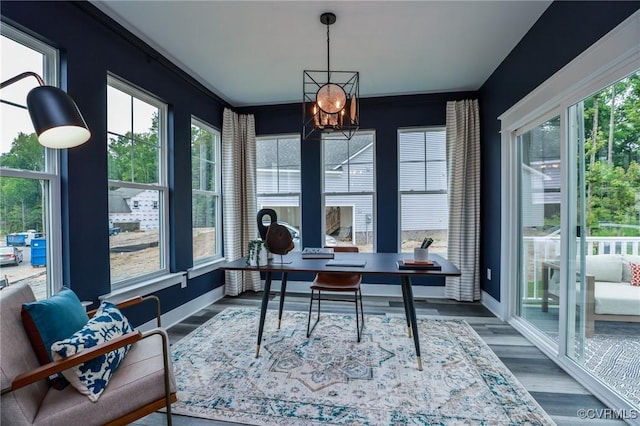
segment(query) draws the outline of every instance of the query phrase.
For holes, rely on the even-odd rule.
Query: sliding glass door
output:
[[[560,274],[563,269],[560,264],[560,202],[561,196],[560,117],[557,115],[526,128],[517,134],[517,147],[519,161],[518,192],[519,253],[518,302],[516,309],[516,314],[545,334],[557,344],[559,329],[559,305],[562,300],[560,289]]]
[[[640,262],[640,73],[639,71],[568,107],[568,141],[569,163],[572,169],[569,175],[569,226],[564,229],[569,235],[567,271],[567,294],[566,355],[578,364],[605,386],[635,406],[640,407],[640,302],[640,288],[633,285],[630,264]]]

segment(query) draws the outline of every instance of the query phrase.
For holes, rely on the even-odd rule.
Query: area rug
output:
[[[259,311],[254,309],[228,308],[173,345],[172,352],[178,388],[178,402],[172,406],[175,414],[254,425],[554,425],[551,419],[470,326],[463,320],[418,318],[424,370],[418,372],[413,340],[407,336],[406,321],[402,316],[367,316],[362,341],[357,344],[354,315],[324,314],[310,339],[306,337],[306,313],[285,312],[281,329],[277,330],[277,312],[268,310],[260,356],[255,358]]]
[[[627,400],[636,407],[640,407],[640,356],[640,336],[629,336],[596,334],[591,337],[586,338],[583,356],[577,361],[586,370]],[[558,333],[547,333],[555,342],[559,342]],[[576,339],[576,348],[580,349],[580,339]]]

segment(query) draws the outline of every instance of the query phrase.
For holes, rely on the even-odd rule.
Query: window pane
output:
[[[108,167],[109,179],[126,182],[147,183],[159,183],[159,161],[160,157],[159,120],[160,109],[115,88],[109,87],[107,100],[108,104]]]
[[[325,201],[325,222],[326,234],[336,238],[338,245],[354,245],[358,246],[360,252],[373,252],[374,233],[373,212],[373,195],[343,194],[345,195],[327,195]]]
[[[112,187],[109,191],[110,252],[111,282],[117,282],[141,276],[158,270],[163,266],[162,262],[159,244],[160,212],[160,191],[116,187]]]
[[[1,246],[16,247],[16,251],[12,250],[0,253],[1,279],[6,278],[11,285],[20,282],[29,284],[32,288],[37,299],[43,299],[47,297],[47,265],[49,264],[45,230],[47,210],[48,181],[44,180],[4,177],[0,181],[0,233],[3,237]]]
[[[45,171],[45,148],[37,142],[34,129],[27,110],[4,102],[0,104],[1,133],[0,148],[0,167],[37,171]],[[0,61],[2,65],[0,69],[0,81],[4,81],[26,71],[32,71],[44,77],[45,55],[3,35],[0,39]],[[26,106],[26,99],[28,92],[38,84],[33,77],[28,77],[2,89],[2,99],[21,106]]]
[[[218,189],[219,162],[217,157],[220,149],[220,133],[209,126],[194,120],[191,127],[192,169],[192,225],[193,257],[194,263],[221,256],[221,239],[218,233],[220,217],[219,213],[220,197]]]
[[[446,255],[447,250],[448,208],[446,157],[446,133],[443,127],[417,130],[403,130],[398,133],[399,153],[399,176],[401,232],[400,250],[404,252],[411,252],[414,247],[419,247],[426,236],[435,239],[430,250]]]
[[[198,194],[194,193],[192,197],[193,227],[193,256],[194,260],[206,257],[211,257],[217,253],[216,235],[217,223],[217,196],[205,194]]]
[[[410,252],[416,247],[420,246],[425,237],[430,237],[434,239],[434,242],[430,248],[431,251],[445,255],[447,250],[448,226],[448,198],[447,194],[401,194],[401,222],[402,226],[401,235],[401,252]]]
[[[284,137],[262,137],[257,139],[257,169],[258,173],[257,186],[257,194],[296,193],[300,192],[300,141],[299,137]]]

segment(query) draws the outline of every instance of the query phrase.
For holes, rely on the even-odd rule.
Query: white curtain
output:
[[[480,145],[479,109],[477,100],[447,101],[446,118],[446,130],[449,206],[448,257],[461,271],[461,277],[446,278],[445,296],[460,301],[475,301],[481,298],[479,269],[480,199]]]
[[[224,234],[224,248],[226,260],[231,261],[246,255],[249,241],[259,237],[256,220],[257,212],[256,189],[256,151],[255,120],[253,115],[240,115],[225,107],[223,119],[222,138],[222,166]],[[259,272],[225,271],[225,295],[235,296],[247,290],[262,291],[262,286]]]

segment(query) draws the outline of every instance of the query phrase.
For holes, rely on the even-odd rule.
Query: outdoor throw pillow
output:
[[[633,286],[640,286],[640,264],[639,264],[631,262],[629,263],[631,270],[631,277],[630,284]]]
[[[89,320],[84,307],[76,295],[71,289],[64,287],[61,291],[47,299],[23,304],[21,314],[23,325],[41,366],[52,361],[51,346],[54,342],[68,337],[83,327]],[[50,384],[57,389],[63,389],[68,383],[61,374],[50,377]]]
[[[87,323],[84,327],[68,338],[54,343],[51,348],[54,360],[62,359],[103,343],[122,335],[134,331],[128,320],[115,305],[109,302],[103,301],[96,313]],[[130,349],[130,345],[123,347],[66,370],[63,373],[66,379],[81,393],[87,396],[92,402],[96,402],[105,389],[113,374]]]

